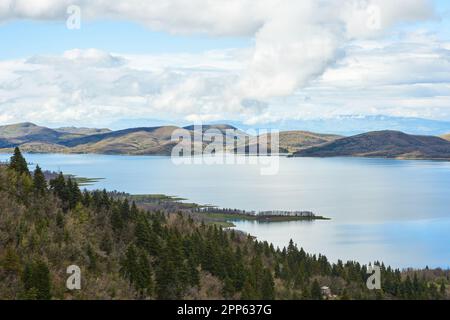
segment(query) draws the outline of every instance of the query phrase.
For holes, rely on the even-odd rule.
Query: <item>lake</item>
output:
[[[264,223],[237,221],[236,228],[255,235],[259,240],[267,240],[277,246],[286,246],[290,239],[308,252],[325,254],[331,260],[357,260],[362,263],[379,260],[396,267],[450,267],[450,162],[428,161],[405,161],[382,159],[342,158],[279,158],[279,171],[277,175],[267,176],[261,175],[259,165],[174,165],[169,157],[145,156],[27,154],[26,160],[47,170],[58,171],[93,178],[106,178],[87,188],[103,188],[128,192],[133,194],[160,193],[182,197],[197,203],[250,210],[309,210],[332,219],[328,221]],[[5,161],[11,155],[1,154],[0,160]]]

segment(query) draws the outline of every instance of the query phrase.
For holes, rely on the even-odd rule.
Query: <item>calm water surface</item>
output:
[[[185,165],[177,166],[167,157],[88,155],[28,154],[27,160],[48,170],[61,171],[81,176],[106,178],[87,188],[103,188],[134,193],[161,193],[183,197],[198,203],[253,210],[309,210],[333,219],[329,221],[265,223],[236,222],[237,228],[282,247],[291,239],[311,253],[324,253],[333,261],[352,259],[365,263],[378,259],[397,267],[450,267],[450,162],[416,161],[403,161],[380,159],[336,158],[324,159],[302,158],[280,158],[279,173],[273,176],[261,176],[259,165]],[[11,155],[1,154],[0,160],[6,160]]]

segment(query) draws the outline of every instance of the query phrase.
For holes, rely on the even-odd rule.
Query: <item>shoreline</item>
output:
[[[350,155],[346,156],[345,155],[329,156],[297,156],[292,153],[280,153],[273,155],[269,154],[262,157],[276,156],[286,158],[298,158],[321,159],[334,159],[332,158],[340,159],[373,159],[388,160],[411,161],[427,161],[446,162],[450,162],[450,158],[439,158],[407,157],[365,156]],[[104,156],[120,156],[153,157],[171,157],[171,154],[162,154],[154,153],[150,154],[130,153],[103,153],[81,152],[42,152],[24,151],[23,154],[26,155],[81,155]],[[225,155],[231,155],[249,157],[260,157],[260,154],[225,153]],[[0,154],[12,154],[13,150],[0,149]],[[194,155],[193,157],[203,156],[201,155]]]

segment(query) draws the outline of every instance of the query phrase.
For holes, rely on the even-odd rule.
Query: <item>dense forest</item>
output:
[[[60,174],[48,182],[38,165],[31,173],[26,162],[17,147],[9,164],[0,167],[0,299],[325,299],[449,299],[450,272],[443,270],[395,270],[380,263],[382,290],[369,290],[366,286],[368,266],[351,261],[330,263],[324,255],[312,255],[290,242],[286,248],[280,249],[237,231],[223,229],[197,221],[185,213],[144,210],[127,199],[111,197],[106,191],[81,191],[75,180]],[[66,289],[67,268],[72,264],[81,268],[81,290]],[[325,297],[321,286],[327,286],[332,293]]]

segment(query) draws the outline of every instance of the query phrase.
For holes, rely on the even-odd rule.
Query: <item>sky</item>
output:
[[[345,115],[357,117],[379,115],[420,118],[450,121],[450,2],[443,0],[320,0],[190,0],[141,1],[71,0],[0,0],[0,125],[28,121],[49,126],[82,126],[113,127],[119,123],[135,124],[237,121],[247,125],[261,126],[288,120],[331,119]]]

